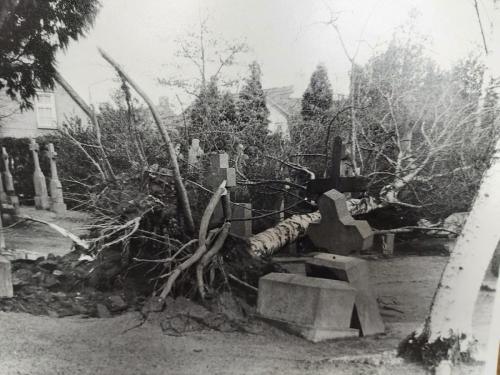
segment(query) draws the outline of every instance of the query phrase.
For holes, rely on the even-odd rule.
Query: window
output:
[[[56,114],[54,94],[47,92],[38,92],[35,101],[35,107],[37,120],[37,124],[39,128],[57,128],[57,118]]]

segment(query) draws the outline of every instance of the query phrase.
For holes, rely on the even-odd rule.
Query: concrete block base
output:
[[[67,207],[66,204],[62,203],[52,203],[51,210],[57,214],[63,214],[67,211]]]
[[[349,329],[356,291],[346,282],[309,277],[294,274],[272,273],[262,277],[259,281],[259,287],[257,311],[260,316],[287,328],[291,331],[302,336],[307,339],[315,342],[335,338],[357,336],[359,331]]]
[[[20,204],[19,199],[17,195],[9,195],[9,203],[16,208],[19,208]]]
[[[347,282],[357,290],[352,322],[354,323],[350,328],[360,328],[363,336],[381,333],[385,332],[385,327],[379,311],[377,301],[371,289],[370,284],[369,271],[367,262],[361,259],[325,253],[320,253],[306,261],[306,272],[308,276],[337,280],[341,280]]]
[[[47,196],[35,196],[34,198],[35,204],[35,208],[37,209],[44,210],[48,210],[50,207],[49,197]]]
[[[10,261],[1,255],[0,256],[0,298],[13,298],[13,290],[11,270],[11,266]]]
[[[292,334],[302,337],[307,340],[315,343],[330,340],[348,338],[359,337],[359,330],[357,329],[348,328],[343,330],[338,329],[318,328],[307,326],[302,326],[295,324],[274,319],[262,318],[264,320],[277,327]]]

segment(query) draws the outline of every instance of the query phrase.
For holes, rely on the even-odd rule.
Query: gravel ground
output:
[[[394,357],[395,348],[401,339],[418,326],[425,316],[441,270],[447,259],[443,257],[418,257],[414,256],[372,261],[370,265],[376,292],[387,300],[396,301],[399,309],[404,312],[391,315],[383,314],[388,326],[388,334],[378,337],[332,341],[315,344],[306,341],[260,322],[254,323],[253,333],[223,332],[207,329],[189,332],[179,336],[164,335],[159,323],[160,319],[153,319],[138,328],[129,329],[140,323],[140,317],[134,313],[128,313],[111,319],[53,318],[17,313],[0,313],[0,331],[2,335],[0,342],[0,374],[51,374],[311,374],[426,374],[424,370],[417,366],[405,363]],[[492,292],[481,292],[476,313],[476,332],[484,336],[491,313]],[[480,367],[464,367],[458,373],[467,374],[479,374]]]

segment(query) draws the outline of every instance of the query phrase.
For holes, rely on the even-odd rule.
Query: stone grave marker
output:
[[[33,158],[34,164],[34,168],[33,179],[35,191],[35,207],[38,209],[49,209],[50,206],[45,177],[40,167],[39,158],[38,151],[39,153],[39,146],[33,138],[30,144],[30,151],[32,151]]]
[[[204,155],[204,150],[200,147],[200,143],[199,139],[194,138],[196,139],[192,139],[192,142],[190,147],[188,151],[188,168],[190,171],[199,166],[200,162],[200,158]]]
[[[51,176],[50,182],[51,210],[58,214],[63,214],[66,210],[66,204],[64,203],[62,185],[58,177],[57,167],[56,162],[57,154],[52,143],[48,143],[48,156],[50,160]]]
[[[9,203],[9,199],[8,196],[5,191],[3,181],[2,175],[0,172],[0,202],[3,203]]]
[[[11,273],[11,265],[10,261],[1,255],[0,256],[0,298],[12,298],[13,296],[12,274]]]
[[[224,180],[226,180],[226,188],[236,187],[236,174],[235,169],[229,167],[229,157],[227,153],[219,153],[217,154],[211,154],[209,158],[209,166],[206,177],[206,182],[209,189],[215,191],[222,182]],[[222,224],[224,217],[222,204],[219,202],[212,216],[211,223],[214,224]]]
[[[300,275],[280,273],[272,273],[260,278],[259,283],[257,311],[260,316],[275,322],[313,342],[336,338],[355,337],[359,335],[359,330],[349,328],[356,293],[355,289],[346,282],[304,276]]]
[[[231,222],[230,234],[231,233],[241,237],[247,238],[252,235],[252,220],[239,221],[235,220]],[[252,205],[249,203],[232,203],[232,219],[250,219],[252,216]]]
[[[385,330],[384,324],[379,311],[377,301],[371,289],[371,285],[368,264],[365,260],[356,258],[324,253],[320,253],[315,255],[306,261],[306,272],[307,276],[343,281],[347,282],[357,290],[351,324],[351,328],[359,328],[363,336],[381,333]]]
[[[355,220],[350,214],[347,208],[346,199],[343,194],[335,190],[330,190],[322,195],[319,201],[319,210],[321,214],[321,221],[318,223],[312,223],[307,230],[307,234],[315,246],[321,249],[338,254],[346,255],[350,253],[368,249],[373,245],[373,233],[367,221]]]
[[[8,198],[9,203],[15,208],[18,209],[19,207],[19,199],[15,192],[14,186],[13,177],[10,171],[10,161],[9,156],[5,147],[2,147],[2,156],[4,163],[4,169],[3,176],[5,183],[5,188]]]
[[[336,190],[343,193],[349,192],[358,193],[366,191],[367,185],[367,178],[360,176],[344,176],[346,167],[343,164],[343,160],[346,156],[345,146],[344,146],[340,137],[335,137],[332,152],[332,158],[330,166],[327,173],[329,177],[322,179],[317,179],[309,181],[307,185],[306,195],[311,199],[316,199],[316,197],[332,189]]]

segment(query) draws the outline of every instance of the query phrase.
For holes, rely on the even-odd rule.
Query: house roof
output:
[[[266,102],[270,105],[274,107],[285,116],[289,117],[299,112],[300,112],[301,100],[300,98],[292,98],[291,95],[293,94],[294,90],[293,86],[286,86],[282,87],[279,87],[264,89],[266,96]]]

